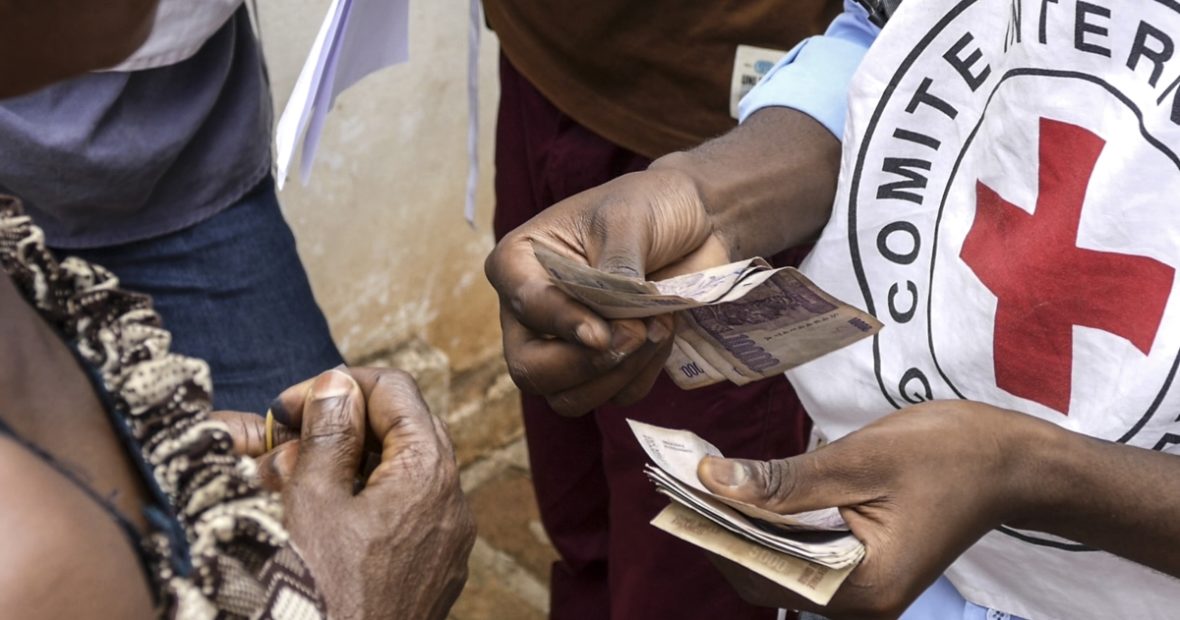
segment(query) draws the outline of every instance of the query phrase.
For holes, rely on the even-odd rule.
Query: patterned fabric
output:
[[[57,262],[45,247],[42,232],[22,213],[17,200],[0,196],[0,267],[47,321],[73,343],[81,358],[94,369],[106,388],[108,406],[126,444],[139,450],[135,457],[164,509],[146,510],[154,530],[140,543],[157,592],[161,617],[178,619],[247,618],[267,620],[313,620],[327,617],[312,576],[282,526],[282,509],[277,495],[260,490],[255,483],[256,462],[234,455],[228,429],[209,418],[211,383],[206,363],[169,352],[170,336],[151,307],[150,298],[118,289],[118,280],[106,269],[72,258]]]

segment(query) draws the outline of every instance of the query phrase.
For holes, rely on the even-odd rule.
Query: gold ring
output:
[[[274,417],[272,411],[268,409],[265,421],[265,431],[264,435],[265,451],[270,452],[274,447]]]

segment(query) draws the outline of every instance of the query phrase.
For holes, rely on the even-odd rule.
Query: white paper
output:
[[[475,224],[475,203],[479,177],[479,54],[483,21],[480,0],[470,0],[468,47],[468,138],[467,146],[468,156],[468,172],[464,212],[467,223],[474,228]]]
[[[296,153],[302,143],[300,177],[305,186],[308,181],[326,118],[338,95],[368,75],[383,68],[408,60],[408,16],[409,0],[333,0],[278,124],[275,138],[277,166],[276,178],[279,189],[283,187]]]

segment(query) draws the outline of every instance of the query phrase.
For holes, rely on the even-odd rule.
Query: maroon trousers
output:
[[[629,407],[605,406],[581,418],[564,418],[550,410],[542,397],[522,396],[526,437],[542,522],[561,558],[551,569],[551,617],[555,620],[675,620],[701,618],[732,620],[776,618],[775,610],[753,607],[739,598],[701,550],[659,531],[648,523],[668,502],[642,474],[646,457],[625,422],[626,417],[667,427],[690,429],[717,446],[728,456],[765,459],[794,455],[805,448],[809,423],[789,383],[781,376],[740,387],[724,384],[684,392],[662,374],[648,398]],[[497,130],[494,226],[497,240],[555,202],[621,175],[645,169],[651,161],[604,140],[558,110],[502,56],[500,65],[501,97]]]

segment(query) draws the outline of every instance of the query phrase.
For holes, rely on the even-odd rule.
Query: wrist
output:
[[[767,108],[756,113],[743,124],[729,133],[691,150],[669,154],[654,161],[650,169],[678,171],[692,184],[712,223],[715,235],[725,246],[733,261],[758,256],[767,257],[813,239],[827,222],[835,194],[841,149],[839,141],[817,121],[799,111],[787,108]]]
[[[1005,436],[1002,440],[1005,454],[1005,466],[1000,473],[1005,483],[1002,523],[1021,529],[1043,530],[1047,520],[1065,509],[1066,500],[1074,493],[1070,489],[1075,483],[1079,454],[1087,448],[1082,443],[1093,440],[1032,416],[1016,412],[1008,412],[1012,419],[1005,426]]]

